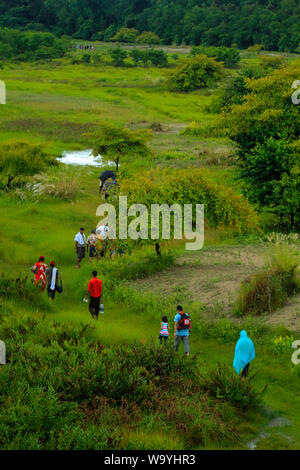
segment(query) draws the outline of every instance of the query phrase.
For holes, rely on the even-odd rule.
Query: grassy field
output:
[[[216,369],[219,363],[231,366],[240,328],[247,327],[256,346],[256,358],[252,365],[256,375],[253,382],[256,389],[261,390],[267,385],[262,405],[254,411],[244,412],[234,409],[220,398],[212,402],[199,390],[197,396],[209,407],[201,428],[212,429],[219,420],[225,426],[232,422],[232,429],[220,434],[212,430],[204,438],[187,441],[173,418],[169,420],[158,408],[143,413],[135,423],[134,412],[115,427],[119,441],[115,448],[176,449],[191,448],[208,449],[300,449],[300,395],[299,368],[291,363],[292,348],[275,348],[274,339],[291,335],[298,340],[300,330],[299,297],[292,299],[286,308],[268,317],[235,317],[232,310],[242,280],[262,266],[263,245],[259,234],[238,237],[229,230],[208,230],[205,236],[205,247],[202,252],[184,253],[182,244],[171,243],[163,246],[163,253],[170,251],[174,259],[155,269],[156,259],[153,247],[113,261],[103,259],[90,265],[86,258],[80,271],[75,269],[74,235],[83,224],[88,232],[97,225],[96,209],[99,203],[98,188],[99,167],[65,167],[61,164],[54,172],[61,179],[78,180],[80,188],[75,197],[65,199],[33,195],[2,191],[0,197],[0,271],[9,275],[27,274],[40,255],[45,255],[47,264],[54,258],[63,277],[64,291],[50,306],[45,294],[37,294],[37,304],[0,297],[1,310],[13,317],[39,316],[44,323],[59,322],[77,325],[91,325],[105,350],[112,345],[157,344],[161,314],[167,312],[172,329],[174,310],[179,301],[193,318],[193,330],[191,334],[191,349],[201,374]],[[172,93],[165,89],[163,83],[170,69],[120,67],[70,64],[70,60],[62,59],[47,63],[7,64],[0,74],[7,86],[7,104],[0,107],[0,143],[14,138],[44,143],[50,153],[60,156],[63,151],[91,148],[91,143],[85,134],[95,129],[99,121],[106,121],[131,128],[153,128],[155,133],[150,145],[157,155],[175,151],[175,158],[141,161],[121,161],[121,171],[134,177],[135,173],[155,167],[189,168],[209,166],[216,181],[233,187],[236,193],[241,192],[230,157],[234,150],[226,138],[208,134],[198,139],[182,132],[192,120],[212,127],[217,116],[205,112],[215,90],[205,90],[188,94]],[[83,299],[88,280],[95,265],[104,282],[105,315],[96,322],[91,318]],[[187,48],[168,48],[167,53],[187,54]],[[243,52],[243,61],[256,61],[257,56]],[[98,43],[95,50],[100,52],[109,46]],[[112,280],[118,280],[117,288],[112,284]],[[110,419],[108,413],[104,419],[108,424]],[[233,428],[235,437],[228,437]],[[265,213],[261,221],[268,219]]]

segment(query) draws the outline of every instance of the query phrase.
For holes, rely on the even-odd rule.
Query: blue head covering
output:
[[[254,345],[251,339],[247,337],[247,333],[244,329],[240,333],[240,338],[237,342],[235,349],[235,354],[233,364],[233,366],[238,375],[239,375],[246,365],[252,361],[255,357],[255,350]]]

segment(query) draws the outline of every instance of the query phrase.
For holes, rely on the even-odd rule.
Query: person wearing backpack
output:
[[[190,355],[189,337],[189,333],[191,330],[191,322],[189,314],[183,312],[183,309],[181,305],[177,305],[177,312],[174,319],[174,335],[175,339],[174,348],[177,353],[181,340],[183,342],[184,348],[186,355]]]

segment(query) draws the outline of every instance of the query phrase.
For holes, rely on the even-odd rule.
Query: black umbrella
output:
[[[114,171],[110,170],[106,170],[102,172],[99,178],[102,182],[103,184],[107,179],[112,178],[114,180],[116,179],[116,175]]]

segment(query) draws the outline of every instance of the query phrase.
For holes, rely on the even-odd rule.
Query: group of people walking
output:
[[[59,272],[55,265],[55,261],[51,261],[49,267],[46,265],[44,256],[40,256],[38,260],[32,268],[34,275],[34,283],[41,287],[42,292],[47,288],[48,297],[53,300],[56,292],[62,292],[62,286],[61,277]],[[240,333],[240,337],[236,344],[233,365],[236,373],[244,377],[248,376],[250,362],[255,358],[255,350],[253,342],[247,335],[247,331],[243,330]],[[181,342],[183,343],[184,351],[187,356],[190,354],[189,336],[192,329],[192,325],[190,315],[184,311],[182,306],[178,304],[174,320],[174,348],[177,353]],[[89,257],[91,262],[95,254],[97,241],[103,239],[105,231],[109,230],[107,226],[101,226],[101,233],[100,237],[96,235],[96,231],[92,230],[90,235],[86,240],[83,227],[81,227],[79,232],[75,235],[75,249],[77,257],[77,263],[76,267],[79,268],[81,260],[85,257],[85,249],[89,250]],[[99,313],[104,313],[102,286],[102,280],[98,278],[98,273],[94,270],[90,279],[84,301],[88,303],[88,296],[90,296],[89,307],[89,311],[94,319],[98,319]],[[161,345],[167,346],[170,330],[167,316],[163,315],[161,321],[159,339]]]
[[[242,330],[240,333],[240,337],[236,344],[233,366],[237,374],[241,374],[242,377],[248,377],[250,363],[255,357],[255,350],[253,342],[248,336],[246,331]],[[189,335],[191,331],[192,327],[190,315],[184,312],[182,306],[178,304],[177,311],[174,318],[174,348],[177,353],[181,341],[183,343],[184,349],[186,355],[190,355]],[[167,346],[170,330],[167,316],[163,315],[160,327],[159,340],[161,345]]]
[[[86,239],[84,227],[81,227],[79,231],[75,236],[74,240],[75,244],[75,250],[77,258],[76,268],[80,268],[80,264],[83,258],[85,258],[85,253],[87,252],[89,257],[89,261],[92,262],[94,258],[98,255],[102,258],[104,257],[107,250],[109,248],[109,253],[112,260],[115,254],[115,247],[112,242],[108,247],[109,241],[113,242],[107,238],[106,233],[110,231],[108,225],[104,225],[97,227],[97,231],[93,229],[87,239]]]
[[[76,44],[76,49],[87,50],[95,51],[93,50],[95,50],[94,46],[85,44]]]

